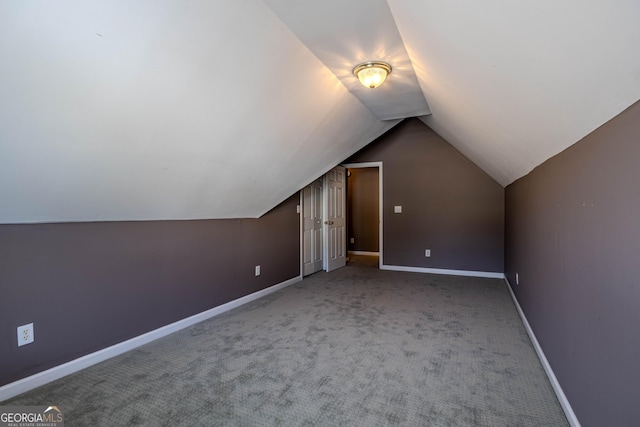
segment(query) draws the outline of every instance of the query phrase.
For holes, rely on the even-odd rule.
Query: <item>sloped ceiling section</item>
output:
[[[357,0],[342,1],[276,0],[207,1],[39,0],[0,2],[0,223],[67,221],[136,220],[258,217],[396,124],[402,117],[432,113],[420,118],[505,187],[577,141],[640,99],[640,1],[586,2],[580,0],[524,2],[504,0],[475,1]],[[383,87],[371,92],[359,87],[350,71],[358,61],[388,59],[395,70]]]
[[[504,186],[528,173],[536,166],[573,144],[632,104],[640,98],[640,1],[624,0],[611,2],[582,0],[521,2],[506,0],[477,1],[473,0],[437,1],[389,0],[390,7],[432,112],[422,120]]]
[[[353,94],[380,120],[390,120],[400,118],[428,115],[430,111],[422,91],[386,0],[328,0],[316,1],[284,0],[264,0],[284,22],[300,39],[338,78],[347,89]],[[353,68],[360,63],[380,60],[392,64],[393,69],[391,75],[383,85],[374,90],[362,86],[352,72]]]
[[[260,0],[238,2],[72,1],[2,2],[0,8],[0,223],[258,217],[398,122],[377,120]]]

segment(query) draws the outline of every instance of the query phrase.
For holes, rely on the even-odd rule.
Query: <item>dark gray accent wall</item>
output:
[[[638,403],[640,380],[640,331],[640,153],[640,104],[636,104],[568,149],[544,163],[529,174],[506,188],[506,274],[551,366],[580,421],[583,426],[627,426],[638,425],[640,410]],[[520,283],[516,285],[516,272]]]
[[[347,241],[348,249],[354,251],[378,252],[379,248],[379,177],[378,168],[354,168],[349,170],[349,174],[347,182],[347,228],[348,232]],[[352,238],[354,239],[354,243],[350,243]]]
[[[349,163],[383,161],[383,261],[385,265],[494,272],[503,272],[504,218],[504,189],[484,172],[418,119],[407,119],[344,162]],[[402,206],[403,212],[399,215],[394,213],[394,205]],[[431,258],[425,258],[425,249],[431,249]]]
[[[133,222],[116,222],[0,225],[0,385],[6,384],[166,325],[292,278],[299,276],[300,226],[296,206],[300,198],[296,195],[259,219]],[[35,343],[17,348],[16,327],[34,322]],[[261,276],[255,277],[255,265],[261,265]]]

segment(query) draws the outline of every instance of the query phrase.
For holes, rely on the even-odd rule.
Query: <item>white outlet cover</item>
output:
[[[402,206],[394,206],[394,213],[402,213]]]
[[[429,257],[431,256],[431,252],[430,249],[425,249],[425,257]]]
[[[260,275],[260,271],[261,269],[260,265],[256,265],[258,266],[255,266],[255,276],[259,276]]]
[[[517,272],[515,275],[516,283],[516,285],[519,285],[519,275]]]
[[[17,335],[18,347],[35,342],[34,341],[34,330],[33,323],[28,324],[17,327]]]

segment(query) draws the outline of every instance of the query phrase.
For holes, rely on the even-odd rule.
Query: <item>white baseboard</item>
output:
[[[572,408],[543,351],[519,303],[514,293],[509,281],[505,276],[505,280],[515,306],[519,314],[527,332],[535,350],[551,384],[568,421],[572,427],[579,427],[581,426]]]
[[[429,273],[433,274],[452,275],[472,277],[492,278],[503,279],[505,278],[504,273],[461,270],[440,269],[432,268],[386,265],[381,265],[379,269],[383,270],[402,271],[408,272]]]
[[[349,254],[357,255],[374,256],[379,256],[379,252],[360,251],[348,251]]]
[[[0,387],[0,402],[8,399],[98,363],[126,352],[175,332],[193,325],[260,298],[302,280],[302,276],[298,276],[280,283],[221,305],[138,336],[98,351],[19,380]]]

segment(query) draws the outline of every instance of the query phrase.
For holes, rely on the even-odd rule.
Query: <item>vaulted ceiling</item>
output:
[[[516,2],[504,0],[474,1],[355,0],[129,1],[120,0],[0,2],[0,223],[258,217],[408,116],[420,118],[504,186],[588,134],[640,98],[640,4],[635,0],[606,2],[564,1]],[[364,60],[386,60],[395,68],[386,83],[375,91],[360,87],[350,70]]]

